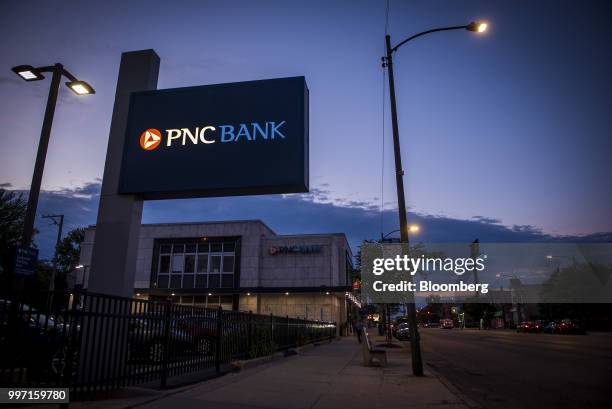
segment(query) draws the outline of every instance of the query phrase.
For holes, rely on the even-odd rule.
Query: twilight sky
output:
[[[262,217],[281,233],[301,233],[304,229],[262,206],[299,201],[307,218],[311,203],[326,205],[326,209],[364,211],[371,218],[380,218],[363,235],[378,236],[381,216],[375,210],[381,202],[383,76],[379,60],[383,52],[385,28],[385,1],[328,1],[209,1],[122,1],[0,2],[0,127],[0,183],[15,189],[29,188],[49,80],[26,84],[9,70],[18,64],[47,65],[61,61],[72,73],[94,85],[97,94],[79,98],[62,86],[43,181],[43,189],[71,198],[95,188],[102,175],[120,52],[153,47],[161,58],[159,88],[166,88],[290,76],[305,75],[310,90],[311,194],[301,197],[206,199],[146,203],[144,221],[167,221]],[[424,217],[487,222],[513,229],[520,225],[554,235],[579,235],[612,230],[611,136],[612,122],[612,51],[611,6],[605,2],[545,1],[482,2],[478,1],[390,1],[389,32],[394,43],[421,30],[485,18],[492,30],[485,35],[457,31],[426,36],[398,50],[395,67],[407,200],[411,211]],[[383,228],[388,232],[397,226],[391,138],[387,104],[385,123],[384,200]],[[95,203],[90,203],[71,222],[95,223]],[[254,213],[237,213],[223,203],[250,207]],[[340,230],[332,219],[321,230]],[[42,201],[38,213],[51,210]]]

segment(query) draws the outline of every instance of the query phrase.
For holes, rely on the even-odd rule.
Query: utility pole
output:
[[[437,32],[456,30],[467,30],[472,32],[483,33],[487,30],[488,24],[485,22],[472,22],[466,25],[444,27],[427,30],[408,37],[394,46],[391,45],[391,39],[389,35],[385,36],[386,46],[386,56],[382,57],[383,63],[383,67],[387,68],[390,92],[393,138],[398,204],[401,240],[402,247],[409,253],[408,227],[403,182],[403,171],[402,167],[398,125],[392,55],[398,48],[415,39],[425,35]],[[423,367],[418,329],[417,327],[416,310],[413,292],[408,292],[407,312],[410,329],[410,337],[413,375],[418,376],[423,376]]]
[[[55,248],[55,252],[53,262],[53,268],[51,277],[49,285],[49,290],[50,292],[54,291],[55,287],[55,281],[57,269],[57,260],[62,234],[64,219],[64,214],[60,215],[45,215],[41,218],[46,218],[51,220],[52,224],[58,226],[58,230]]]
[[[69,81],[65,85],[77,95],[86,95],[96,93],[92,86],[84,81],[79,80],[67,70],[59,62],[51,66],[35,67],[28,65],[21,65],[13,67],[12,71],[24,80],[28,82],[44,80],[44,73],[52,73],[52,78],[48,96],[32,179],[24,221],[23,231],[21,241],[21,246],[26,247],[30,247],[34,233],[34,225],[47,151],[49,143],[51,130],[58,97],[59,89],[62,77],[66,77]]]
[[[403,180],[404,173],[402,167],[398,124],[392,58],[393,50],[391,46],[391,40],[389,35],[386,36],[386,57],[383,64],[387,67],[390,92],[393,140],[396,178],[396,185],[398,205],[401,243],[407,252],[409,250],[408,225]],[[423,376],[423,366],[419,333],[417,326],[416,310],[414,296],[414,292],[408,292],[407,313],[409,325],[411,352],[412,368],[414,376]]]
[[[49,91],[40,138],[32,180],[28,197],[28,201],[27,208],[24,220],[24,228],[22,238],[22,245],[27,246],[31,245],[34,229],[34,223],[36,216],[36,212],[45,162],[55,110],[63,68],[62,64],[56,64],[53,68],[51,85]]]
[[[479,256],[480,252],[479,245],[479,239],[477,238],[471,243],[470,247],[471,259],[475,261]],[[478,271],[479,270],[475,269],[473,270],[474,274],[474,284],[478,285]],[[479,297],[479,292],[477,289],[475,292],[475,297]]]

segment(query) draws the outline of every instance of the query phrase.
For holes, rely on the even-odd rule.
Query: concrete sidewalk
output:
[[[278,360],[178,390],[162,392],[156,391],[143,396],[102,401],[75,403],[70,407],[105,408],[138,407],[156,409],[160,408],[237,409],[255,408],[266,409],[309,409],[340,408],[355,409],[436,408],[455,409],[468,407],[436,377],[426,371],[426,376],[417,378],[411,375],[410,355],[407,347],[387,349],[389,365],[384,368],[363,366],[361,346],[357,342],[356,337],[348,337],[318,346],[302,350],[299,355]],[[373,340],[375,344],[385,342],[376,336]]]

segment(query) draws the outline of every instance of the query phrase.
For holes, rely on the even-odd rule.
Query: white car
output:
[[[453,320],[449,319],[444,319],[440,321],[441,327],[441,328],[446,329],[450,329],[454,328],[454,325]]]

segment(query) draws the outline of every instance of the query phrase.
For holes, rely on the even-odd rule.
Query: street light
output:
[[[29,65],[22,65],[11,68],[13,71],[26,81],[35,81],[44,79],[44,76],[35,68]]]
[[[569,256],[567,255],[556,255],[548,254],[550,255],[546,255],[546,259],[551,261],[556,258],[557,259],[567,259],[572,260],[573,264],[576,264],[576,259],[574,255]]]
[[[75,269],[80,271],[82,269],[81,281],[80,288],[84,290],[85,286],[86,281],[87,270],[89,266],[80,264],[75,266]],[[78,277],[79,276],[75,277],[75,281],[78,281]],[[77,284],[75,282],[75,288]]]
[[[464,29],[473,32],[482,33],[487,30],[488,26],[486,22],[472,22],[466,25],[438,28],[425,31],[411,36],[392,47],[390,35],[386,35],[386,56],[382,58],[383,66],[387,68],[390,94],[395,167],[401,240],[408,248],[408,226],[404,192],[403,177],[404,172],[402,168],[395,92],[392,59],[392,55],[400,47],[406,43],[418,37],[435,32]],[[413,293],[409,292],[410,302],[407,304],[410,333],[411,353],[413,374],[417,376],[423,376],[423,367],[418,330],[417,326],[416,313]]]
[[[71,81],[65,83],[72,91],[78,95],[82,95],[93,94],[95,93],[95,91],[87,82],[83,81],[77,81],[79,80],[75,81]]]
[[[489,25],[485,22],[481,22],[475,23],[477,22],[472,22],[465,27],[468,31],[482,33],[486,31]]]
[[[411,233],[415,234],[419,232],[420,232],[420,226],[416,224],[410,224],[407,229],[409,233]],[[381,231],[381,240],[379,241],[383,242],[386,238],[392,234],[399,232],[400,232],[400,229],[396,229],[384,235]]]
[[[61,77],[64,76],[70,81],[65,83],[69,88],[78,95],[94,94],[95,90],[87,83],[78,79],[64,68],[62,64],[58,63],[52,66],[34,67],[30,65],[22,65],[11,68],[18,76],[28,82],[41,80],[45,78],[43,74],[48,72],[52,73],[52,79],[47,102],[40,138],[28,201],[27,209],[24,219],[24,225],[21,245],[26,247],[30,246],[33,234],[36,211],[43,173],[45,161],[58,94]]]

